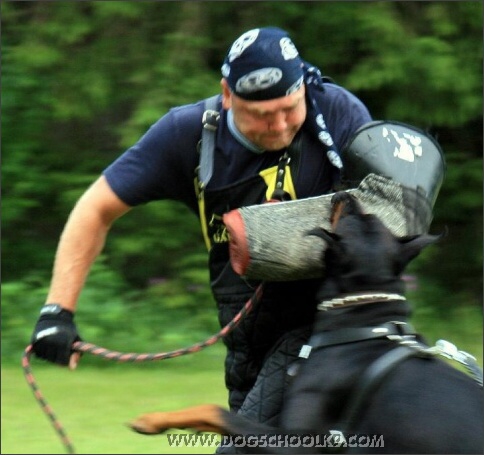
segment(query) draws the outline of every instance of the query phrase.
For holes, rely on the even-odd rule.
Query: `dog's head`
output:
[[[321,228],[312,229],[308,234],[317,236],[327,241],[327,247],[323,259],[325,266],[326,279],[322,292],[325,297],[331,297],[339,294],[366,291],[404,292],[404,287],[401,275],[408,264],[414,258],[428,245],[437,241],[442,236],[421,235],[397,237],[374,215],[364,213],[360,205],[354,196],[345,192],[338,192],[333,196],[332,201],[331,223],[332,231]]]

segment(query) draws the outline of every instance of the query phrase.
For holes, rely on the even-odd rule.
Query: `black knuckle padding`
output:
[[[78,333],[74,321],[74,317],[73,313],[64,309],[58,313],[54,314],[42,314],[39,318],[35,326],[31,341],[33,353],[39,358],[62,365],[68,365],[70,357],[73,351],[72,346],[75,341],[82,341]]]

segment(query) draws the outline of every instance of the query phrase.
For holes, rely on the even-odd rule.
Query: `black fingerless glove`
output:
[[[33,353],[38,357],[61,365],[68,365],[70,357],[72,353],[72,344],[76,341],[82,341],[73,322],[74,314],[70,311],[62,308],[56,304],[48,304],[41,309],[40,316],[35,326],[31,341]]]

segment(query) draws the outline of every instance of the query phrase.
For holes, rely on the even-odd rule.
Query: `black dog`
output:
[[[483,411],[482,388],[469,376],[429,353],[427,347],[408,323],[410,309],[403,296],[404,286],[401,275],[407,265],[426,246],[436,241],[439,237],[427,235],[397,238],[375,216],[363,213],[357,201],[347,193],[341,192],[334,195],[331,221],[333,233],[319,228],[308,232],[324,239],[328,245],[324,258],[326,279],[319,296],[321,301],[312,336],[307,346],[302,349],[299,370],[287,394],[279,428],[272,428],[248,420],[214,405],[203,405],[178,411],[144,414],[129,425],[142,434],[157,434],[172,428],[187,428],[245,437],[246,449],[259,453],[314,453],[323,452],[378,453],[483,453]],[[281,447],[281,437],[286,437],[286,447]],[[253,438],[258,435],[259,447]]]

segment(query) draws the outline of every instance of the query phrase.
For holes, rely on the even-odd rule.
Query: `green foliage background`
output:
[[[242,2],[27,1],[1,3],[2,25],[2,184],[3,198],[2,273],[2,359],[17,359],[27,343],[47,290],[56,244],[69,210],[83,191],[115,157],[137,140],[149,126],[173,106],[202,99],[219,91],[220,66],[229,44],[243,31],[257,26],[274,25],[288,29],[303,57],[358,95],[368,105],[375,119],[390,119],[410,123],[434,133],[443,147],[447,162],[447,173],[435,210],[432,232],[450,229],[446,239],[419,258],[410,272],[419,278],[413,299],[424,327],[446,329],[442,336],[470,333],[481,350],[482,327],[482,2],[451,2],[290,2]],[[117,350],[158,350],[194,342],[217,330],[216,310],[208,289],[206,254],[196,218],[178,203],[160,202],[137,208],[115,224],[103,255],[95,265],[83,293],[77,318],[83,338]]]

